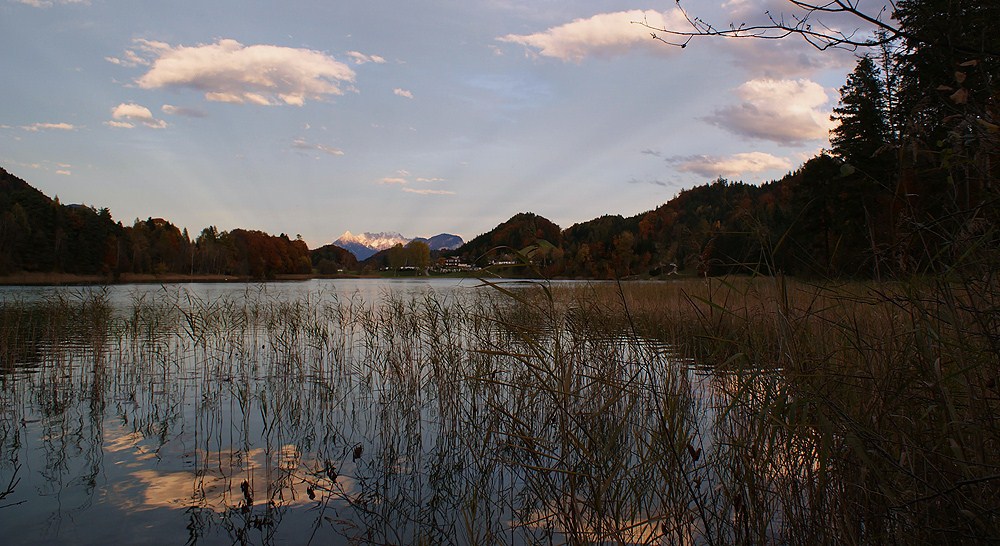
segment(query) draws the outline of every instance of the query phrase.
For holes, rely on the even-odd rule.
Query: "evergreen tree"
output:
[[[897,194],[900,135],[899,112],[892,109],[898,104],[899,67],[898,58],[889,46],[881,48],[879,60],[882,70],[869,55],[862,56],[841,91],[841,99],[832,119],[839,120],[841,124],[830,133],[834,154],[849,164],[850,169],[843,169],[837,183],[835,206],[831,208],[835,220],[832,226],[838,235],[838,253],[831,265],[834,269],[851,274],[869,274],[880,275],[881,263],[886,261],[885,253],[895,242],[895,219],[893,213],[893,196]]]
[[[995,205],[1000,196],[997,184],[1000,149],[1000,34],[995,27],[1000,18],[1000,2],[977,0],[899,0],[894,16],[904,30],[904,75],[901,98],[902,112],[907,122],[903,136],[908,153],[901,154],[900,179],[901,225],[911,241],[909,252],[915,268],[956,270],[956,262],[996,264],[1000,256],[977,251],[970,260],[969,245],[977,249],[997,248],[996,233],[1000,218]]]
[[[1000,36],[995,27],[1000,18],[1000,3],[980,0],[899,0],[894,16],[905,31],[907,78],[904,90],[909,106],[924,115],[921,125],[913,128],[932,131],[948,118],[965,112],[969,106],[982,108],[994,98],[1000,78]],[[919,113],[911,110],[911,116]]]
[[[887,138],[890,144],[898,146],[901,142],[906,120],[901,104],[902,85],[904,76],[904,59],[903,54],[904,48],[902,40],[896,39],[891,39],[885,30],[881,30],[876,33],[879,43],[877,54],[874,58],[881,74],[883,103],[885,108],[887,128],[888,129]]]
[[[883,86],[878,68],[870,56],[865,55],[860,58],[854,71],[849,75],[846,83],[840,90],[841,97],[839,106],[834,109],[834,115],[830,118],[841,123],[831,131],[830,141],[835,155],[862,169],[872,166],[874,158],[882,152],[890,139],[886,105],[883,95]]]

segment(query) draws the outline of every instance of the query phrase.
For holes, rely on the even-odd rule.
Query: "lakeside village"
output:
[[[475,265],[464,263],[459,256],[440,257],[435,263],[428,267],[421,267],[410,265],[404,265],[397,267],[384,266],[379,271],[388,272],[395,271],[402,274],[421,275],[439,274],[443,275],[450,274],[466,274],[493,268],[518,266],[517,261],[508,257],[501,257],[489,260],[484,266]],[[348,273],[343,269],[338,269],[337,273]]]

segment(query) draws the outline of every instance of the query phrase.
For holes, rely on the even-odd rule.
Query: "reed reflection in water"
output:
[[[377,288],[377,296],[316,285],[230,289],[207,295],[186,287],[91,290],[6,299],[0,307],[0,487],[10,484],[0,499],[0,522],[6,539],[18,544],[79,543],[381,543],[706,543],[734,536],[733,509],[722,468],[732,468],[723,433],[742,436],[738,412],[717,413],[731,388],[676,357],[667,345],[637,337],[623,316],[581,303],[579,289],[530,286],[474,287],[465,283]],[[790,473],[811,463],[795,459]],[[766,526],[781,519],[771,513]]]

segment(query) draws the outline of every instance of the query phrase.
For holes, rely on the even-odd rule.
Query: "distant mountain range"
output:
[[[333,244],[349,251],[360,261],[364,260],[383,250],[388,249],[398,244],[405,245],[414,240],[425,241],[432,251],[456,249],[465,243],[460,236],[449,234],[440,234],[429,238],[408,238],[398,233],[388,232],[353,234],[349,231],[345,231]]]

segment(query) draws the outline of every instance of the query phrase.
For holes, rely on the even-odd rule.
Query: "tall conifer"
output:
[[[854,71],[849,75],[846,83],[840,90],[841,97],[839,106],[834,108],[832,119],[841,122],[831,132],[830,140],[834,154],[862,169],[872,167],[873,160],[883,149],[890,139],[887,111],[883,94],[883,86],[878,69],[870,56],[865,55],[860,58]]]

